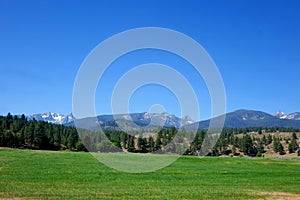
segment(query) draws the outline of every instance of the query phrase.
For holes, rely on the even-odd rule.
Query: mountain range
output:
[[[109,115],[98,115],[100,116],[81,119],[76,119],[72,114],[66,115],[48,112],[49,113],[36,114],[27,116],[27,120],[37,119],[35,120],[46,121],[52,123],[70,126],[74,126],[76,121],[76,126],[81,128],[96,129],[99,125],[105,129],[117,129],[119,125],[123,128],[136,129],[143,127],[146,129],[153,129],[159,127],[169,127],[173,126],[179,128],[184,126],[188,129],[194,129],[198,126],[199,129],[207,129],[209,126],[210,119],[197,122],[194,121],[188,116],[182,118],[182,119],[174,115],[166,113],[147,113],[149,112],[127,114]],[[232,112],[226,114],[224,127],[238,128],[251,127],[287,127],[300,128],[300,112],[290,113],[292,114],[286,114],[280,111],[273,115],[260,111],[242,109]],[[221,116],[213,118],[218,121],[221,117]]]
[[[257,127],[285,127],[300,128],[300,120],[295,113],[291,114],[288,115],[290,116],[294,116],[294,118],[290,117],[291,118],[282,118],[278,115],[272,115],[261,111],[247,110],[242,109],[233,112],[227,113],[225,119],[224,127],[233,128]],[[210,120],[205,120],[203,121],[197,122],[191,125],[187,125],[189,129],[193,129],[194,127],[198,126],[198,129],[208,129]],[[216,120],[220,120],[221,118],[222,117],[217,117],[213,119]]]
[[[109,129],[116,130],[114,129],[123,130],[141,130],[148,131],[156,129],[159,127],[169,127],[173,126],[177,128],[187,125],[195,123],[191,118],[187,116],[182,119],[174,115],[166,113],[152,113],[145,112],[141,113],[122,114],[110,115],[100,115],[96,117],[90,117],[82,119],[75,120],[64,125],[70,126],[74,126],[76,122],[76,126],[82,128],[95,130],[99,129],[99,124],[102,129]]]
[[[275,113],[275,116],[281,119],[289,119],[296,120],[300,120],[300,112],[297,112],[289,114],[285,114],[284,112],[280,111],[279,111]]]
[[[75,119],[73,115],[71,114],[67,115],[63,115],[59,113],[49,112],[45,112],[47,113],[38,114],[28,115],[25,117],[29,120],[33,120],[34,119],[40,121],[45,121],[50,123],[59,124],[65,125],[74,121]]]
[[[129,126],[133,126],[135,125],[139,127],[155,127],[162,126],[169,127],[173,126],[177,128],[186,125],[190,124],[195,123],[189,116],[186,116],[182,119],[174,115],[166,113],[147,113],[149,112],[127,114],[107,115],[100,115],[96,117],[90,117],[76,120],[72,114],[66,115],[58,114],[60,113],[46,112],[48,113],[36,114],[26,116],[28,120],[37,119],[35,120],[50,122],[48,123],[60,124],[64,125],[71,126],[75,125],[75,119],[76,121],[76,125],[82,128],[92,129],[96,127],[100,124],[100,126],[112,129],[118,125]]]

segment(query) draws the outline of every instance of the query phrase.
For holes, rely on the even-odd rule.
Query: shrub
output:
[[[86,151],[86,149],[84,145],[81,141],[78,141],[76,144],[76,150],[79,151]]]
[[[134,147],[130,147],[126,150],[128,150],[128,152],[134,152],[135,148],[134,150]]]
[[[260,152],[259,151],[256,155],[256,157],[262,157],[262,153]]]

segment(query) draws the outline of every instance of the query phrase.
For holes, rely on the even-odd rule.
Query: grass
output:
[[[300,198],[300,160],[237,158],[212,158],[182,157],[169,166],[154,172],[137,174],[120,172],[99,163],[90,153],[74,152],[34,151],[30,150],[0,149],[0,199],[12,198],[23,199],[269,199],[276,199],[276,192],[292,195],[296,198]]]

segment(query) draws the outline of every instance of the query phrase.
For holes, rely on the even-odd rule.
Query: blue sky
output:
[[[102,41],[113,35],[126,30],[141,27],[163,27],[179,31],[191,37],[203,46],[210,55],[218,67],[223,79],[227,96],[227,112],[242,108],[260,110],[273,113],[279,109],[287,113],[299,111],[300,95],[299,91],[300,85],[299,77],[300,71],[300,2],[296,0],[220,1],[79,1],[28,1],[0,0],[0,114],[5,115],[9,112],[16,114],[23,113],[28,114],[52,111],[67,114],[72,112],[72,99],[73,85],[78,71],[82,62],[92,49]],[[189,79],[197,90],[197,94],[201,105],[201,119],[210,117],[210,103],[209,96],[204,83],[193,76],[193,70],[188,68],[188,64],[172,55],[166,53],[149,50],[130,54],[116,61],[99,84],[96,96],[96,108],[98,114],[110,113],[110,99],[111,89],[119,77],[127,70],[139,64],[150,62],[164,63],[177,69]],[[167,112],[180,115],[178,102],[172,93],[166,89],[153,85],[149,85],[139,89],[131,98],[129,107],[131,112],[148,111],[153,104],[163,104]]]

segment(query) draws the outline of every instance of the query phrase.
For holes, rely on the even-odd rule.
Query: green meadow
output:
[[[215,157],[209,157],[201,158],[189,156],[181,157],[169,166],[153,172],[145,173],[125,173],[110,168],[99,162],[90,153],[80,152],[23,150],[15,149],[0,149],[0,199],[300,199],[300,159],[289,159],[245,158]]]

